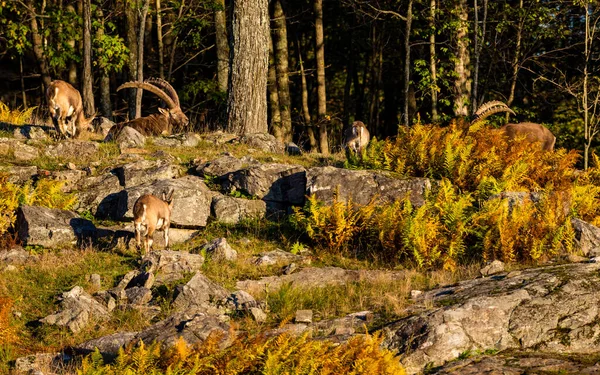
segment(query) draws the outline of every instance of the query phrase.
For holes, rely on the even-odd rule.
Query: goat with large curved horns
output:
[[[113,126],[108,132],[107,139],[115,139],[125,126],[131,127],[146,136],[165,135],[170,135],[174,128],[184,128],[189,124],[189,120],[182,110],[180,104],[178,96],[174,88],[166,81],[160,78],[151,78],[141,82],[137,82],[133,81],[125,83],[117,88],[117,91],[127,88],[140,88],[149,91],[156,95],[165,102],[168,108],[158,108],[159,113],[139,118]]]
[[[549,129],[540,124],[528,122],[523,123],[510,123],[503,126],[499,129],[511,140],[521,136],[533,143],[536,142],[540,143],[543,151],[552,151],[555,144],[556,138]],[[516,115],[505,103],[498,101],[490,101],[481,105],[474,114],[474,118],[471,122],[471,124],[480,121],[493,114],[501,112],[507,112]]]

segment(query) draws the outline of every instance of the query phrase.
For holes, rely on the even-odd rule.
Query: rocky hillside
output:
[[[132,129],[110,143],[97,140],[54,140],[45,127],[4,125],[0,140],[0,171],[6,191],[18,191],[19,206],[0,248],[0,332],[0,370],[28,373],[71,373],[78,367],[77,359],[98,349],[107,362],[116,357],[120,348],[158,342],[165,350],[181,341],[197,346],[216,336],[223,351],[244,333],[275,336],[287,333],[340,343],[365,333],[382,335],[382,350],[391,351],[408,373],[476,374],[485,372],[522,373],[595,373],[600,337],[597,288],[600,266],[594,262],[600,250],[600,229],[578,219],[571,219],[577,241],[572,256],[550,258],[543,266],[531,269],[495,262],[479,271],[483,264],[462,265],[451,270],[414,270],[405,265],[319,248],[290,219],[295,209],[305,206],[307,196],[314,196],[323,206],[339,201],[365,207],[375,200],[381,207],[406,198],[414,208],[424,205],[429,192],[438,188],[439,181],[426,178],[399,178],[392,173],[344,168],[344,157],[321,158],[303,154],[294,144],[283,145],[269,135],[191,134],[146,139]],[[133,242],[132,208],[137,198],[146,193],[160,194],[173,189],[175,193],[170,235],[172,250],[165,250],[161,232],[155,233],[154,251],[142,257]],[[59,189],[43,196],[38,190],[40,181],[56,181]],[[54,208],[57,197],[70,199],[68,209]],[[522,204],[524,194],[508,195],[511,205]]]

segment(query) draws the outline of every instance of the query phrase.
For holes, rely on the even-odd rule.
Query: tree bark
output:
[[[437,110],[437,104],[438,100],[437,95],[438,91],[437,80],[437,65],[436,61],[437,57],[436,50],[436,0],[430,0],[430,7],[429,24],[430,30],[429,43],[431,83],[430,93],[431,95],[431,116],[432,122],[437,122],[439,118]]]
[[[522,39],[522,35],[525,19],[520,13],[516,39],[515,54],[512,63],[512,72],[510,89],[507,104],[510,107],[514,101],[516,85],[519,71],[520,69],[520,59]],[[519,12],[522,12],[523,8],[523,0],[520,0],[519,5]],[[506,113],[506,122],[509,118],[509,113]]]
[[[162,28],[161,4],[160,0],[156,0],[156,12],[157,34],[158,52],[159,74],[160,78],[164,79],[164,48]]]
[[[298,58],[300,67],[301,77],[302,103],[302,113],[305,125],[307,130],[307,134],[309,139],[309,143],[311,151],[317,150],[317,140],[314,132],[314,128],[312,122],[308,102],[308,92],[307,83],[301,51],[301,46],[298,40],[297,42],[298,54]]]
[[[229,84],[227,108],[227,131],[238,134],[259,133],[267,133],[268,128],[267,119],[267,77],[268,73],[269,27],[268,0],[233,0],[232,22]]]
[[[44,53],[41,34],[39,33],[38,24],[36,17],[34,4],[34,0],[30,0],[27,2],[30,13],[31,18],[30,23],[32,38],[33,51],[39,66],[41,74],[44,87],[44,93],[51,82],[50,74],[46,57]]]
[[[215,27],[216,31],[217,64],[217,78],[219,89],[222,91],[226,91],[228,86],[229,64],[229,46],[227,40],[227,31],[225,5],[224,0],[218,0],[217,2],[220,7],[220,10],[216,10],[214,14]]]
[[[456,56],[454,69],[456,76],[454,84],[454,112],[455,116],[467,116],[468,112],[471,88],[469,65],[470,59],[468,47],[468,11],[467,0],[458,0],[456,8],[458,20],[458,24],[455,31]]]
[[[319,142],[320,152],[324,155],[328,155],[329,153],[327,124],[328,120],[326,117],[327,112],[326,103],[326,92],[324,46],[323,23],[323,13],[322,4],[323,0],[314,0],[315,26],[315,32],[317,80],[318,87],[317,91],[318,101],[318,113],[319,135]]]
[[[271,116],[270,131],[278,140],[283,141],[283,134],[281,126],[281,118],[279,96],[277,85],[277,76],[273,54],[273,45],[272,38],[270,38],[269,59],[268,80],[269,105]]]
[[[78,80],[77,63],[72,58],[69,62],[68,77],[68,82],[75,87],[78,87]],[[78,14],[77,13],[76,9],[71,5],[66,5],[66,11],[74,14]],[[67,42],[69,46],[75,50],[76,46],[76,40],[72,39]]]
[[[407,128],[410,124],[411,117],[410,119],[411,114],[409,110],[409,105],[411,97],[409,94],[411,66],[410,65],[410,55],[411,49],[410,42],[410,38],[412,23],[412,10],[413,0],[409,0],[407,14],[406,18],[405,37],[405,42],[404,40],[405,48],[404,85],[404,124]],[[413,95],[414,98],[414,92]]]
[[[144,42],[146,19],[148,11],[149,5],[149,0],[144,0],[142,8],[139,14],[139,27],[138,42],[137,49],[138,47],[137,62],[137,81],[142,83],[143,79],[144,51]],[[143,89],[137,89],[136,101],[135,118],[141,117],[141,107],[142,101]]]
[[[292,142],[292,137],[291,101],[290,97],[288,67],[288,43],[287,36],[286,17],[280,0],[273,0],[273,33],[274,55],[277,79],[277,85],[281,118],[282,141],[287,142]]]
[[[478,31],[479,31],[478,10],[478,1],[474,0],[474,13],[475,17],[474,38],[474,45],[475,61],[473,69],[474,73],[472,95],[471,99],[472,105],[472,112],[475,112],[479,106],[478,101],[479,72],[480,58],[481,53],[483,46],[485,42],[487,18],[487,6],[488,2],[487,0],[483,0],[484,14],[481,30],[482,30],[481,37],[480,41]]]
[[[84,114],[90,115],[95,112],[95,106],[92,85],[93,87],[92,62],[91,27],[91,0],[84,0],[83,7],[83,44],[84,48],[83,55],[83,71],[82,78],[83,76],[82,94]]]
[[[110,94],[110,80],[108,72],[104,69],[100,68],[101,77],[100,80],[100,111],[103,116],[111,120],[112,120],[112,108]],[[100,25],[96,31],[96,35],[97,39],[101,39],[104,35],[104,25],[105,19],[101,7],[96,7],[96,18],[100,21]],[[98,54],[102,54],[103,52],[100,48],[97,52]]]
[[[131,82],[137,80],[137,56],[138,52],[137,43],[138,18],[137,11],[138,4],[137,1],[130,1],[124,2],[127,30],[127,46],[129,50],[129,58],[127,63],[128,71],[128,78]],[[131,120],[136,118],[136,107],[137,89],[133,88],[128,90],[129,118]]]

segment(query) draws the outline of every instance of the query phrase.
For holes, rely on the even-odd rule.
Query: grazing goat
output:
[[[117,91],[126,88],[140,88],[152,92],[166,103],[168,109],[158,108],[159,113],[139,118],[113,126],[109,131],[106,140],[115,139],[125,126],[129,126],[136,130],[145,136],[170,135],[174,127],[183,128],[189,124],[189,120],[180,107],[179,97],[173,87],[165,80],[158,78],[151,78],[143,82],[128,82],[117,88]]]
[[[361,155],[362,151],[366,148],[370,140],[370,135],[364,123],[360,121],[354,121],[351,127],[347,128],[345,132],[344,137],[343,147],[346,149],[351,150],[356,154]]]
[[[54,80],[48,87],[46,93],[46,98],[54,126],[59,135],[66,138],[71,137],[77,137],[84,130],[89,130],[92,118],[86,119],[83,112],[82,98],[78,90],[68,83],[60,80]]]
[[[504,125],[499,129],[511,140],[523,135],[530,143],[539,142],[543,151],[552,151],[555,144],[556,138],[549,129],[540,124],[528,122],[513,124],[515,123],[511,123]],[[507,112],[514,115],[515,113],[505,104],[499,101],[492,101],[483,104],[475,113],[471,124],[480,121],[493,114],[501,112]]]
[[[169,233],[170,221],[173,205],[173,197],[174,189],[167,195],[163,192],[162,200],[151,194],[146,194],[137,199],[133,207],[135,239],[139,249],[141,246],[142,227],[145,227],[144,238],[144,255],[148,253],[153,243],[153,235],[156,229],[164,231],[165,244],[165,248],[169,250]]]

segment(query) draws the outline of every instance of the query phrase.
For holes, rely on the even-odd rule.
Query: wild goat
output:
[[[82,131],[90,128],[91,118],[87,119],[84,117],[82,99],[79,91],[70,84],[61,80],[53,80],[47,89],[46,94],[46,98],[54,126],[59,136],[66,137],[77,137]]]
[[[368,144],[370,140],[370,135],[364,123],[360,121],[354,121],[351,127],[347,128],[345,132],[344,137],[343,148],[350,150],[359,155],[361,154]]]
[[[169,233],[170,221],[173,205],[173,196],[174,190],[171,190],[168,195],[163,192],[162,199],[150,194],[146,194],[137,199],[133,208],[135,237],[138,248],[141,248],[141,243],[142,227],[145,227],[144,238],[144,254],[148,253],[153,244],[153,237],[155,230],[161,230],[164,232],[165,244],[165,248],[169,250]]]
[[[140,88],[152,92],[166,103],[168,109],[158,108],[159,113],[139,118],[113,126],[108,132],[107,139],[115,139],[125,126],[132,127],[143,135],[147,136],[158,135],[170,135],[174,127],[184,128],[189,124],[189,120],[180,108],[180,104],[178,96],[174,88],[165,80],[158,78],[151,78],[143,82],[128,82],[117,88],[117,91],[127,88]]]
[[[528,122],[513,124],[515,123],[511,123],[504,125],[500,129],[511,140],[523,135],[530,143],[539,142],[543,151],[552,151],[555,144],[556,138],[549,129],[540,124]],[[475,113],[471,124],[480,121],[493,114],[501,112],[507,112],[515,115],[515,113],[505,104],[499,101],[492,101],[483,104]]]

